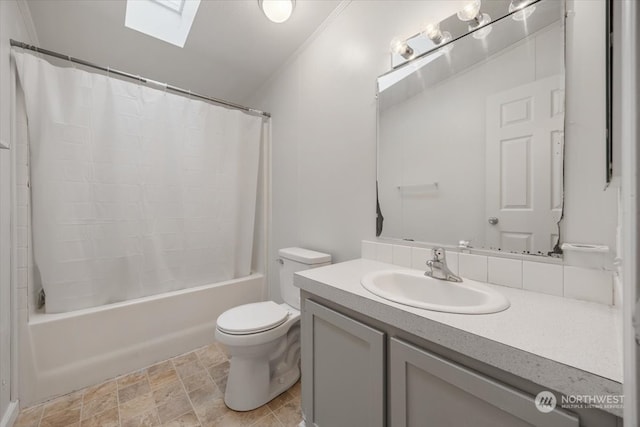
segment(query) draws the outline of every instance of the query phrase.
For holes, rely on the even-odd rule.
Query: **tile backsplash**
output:
[[[613,295],[613,271],[566,265],[556,260],[549,262],[538,262],[511,254],[507,257],[497,257],[451,251],[446,251],[446,262],[452,272],[470,279],[542,293],[610,305],[614,304]],[[432,257],[430,248],[401,245],[364,240],[362,244],[362,258],[375,260],[400,266],[422,270],[426,270],[426,261]]]

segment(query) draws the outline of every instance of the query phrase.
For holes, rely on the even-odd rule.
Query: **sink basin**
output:
[[[384,270],[370,273],[362,277],[361,282],[364,288],[374,294],[391,301],[406,305],[429,310],[453,313],[472,314],[482,314],[493,313],[505,310],[510,306],[509,300],[499,292],[479,282],[464,278],[461,283],[440,280],[425,276],[423,272],[408,270]]]

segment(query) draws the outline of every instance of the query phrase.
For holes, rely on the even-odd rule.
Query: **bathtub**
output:
[[[265,300],[265,280],[263,274],[254,274],[243,278],[87,309],[61,314],[31,314],[21,333],[20,384],[21,406],[25,407],[150,365],[215,341],[214,336],[216,319],[222,312],[236,305]]]

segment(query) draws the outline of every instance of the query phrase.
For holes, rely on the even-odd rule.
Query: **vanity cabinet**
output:
[[[534,403],[535,397],[502,384],[418,347],[395,338],[391,338],[389,349],[389,385],[390,425],[395,427],[456,426],[491,427],[501,426],[518,427],[532,426],[559,427],[579,427],[579,421],[576,417],[558,409],[545,413],[538,411]]]
[[[558,408],[543,414],[535,406],[535,395],[544,388],[440,347],[433,343],[415,339],[398,329],[303,291],[302,306],[302,409],[307,427],[509,427],[530,426],[553,427],[621,427],[621,419],[598,409],[579,409],[568,411]]]
[[[385,423],[385,395],[384,391],[385,359],[385,333],[350,318],[307,299],[304,306],[302,324],[302,402],[307,426],[332,427],[383,427]]]

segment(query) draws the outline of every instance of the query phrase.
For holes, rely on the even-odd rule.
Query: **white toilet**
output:
[[[280,290],[285,303],[280,304],[270,301],[242,305],[225,311],[217,318],[216,339],[227,347],[230,358],[230,366],[224,400],[226,405],[233,410],[246,411],[260,407],[288,389],[300,378],[299,362],[300,358],[300,300],[299,289],[293,286],[294,272],[324,266],[331,263],[331,255],[294,247],[279,250],[280,264]]]

